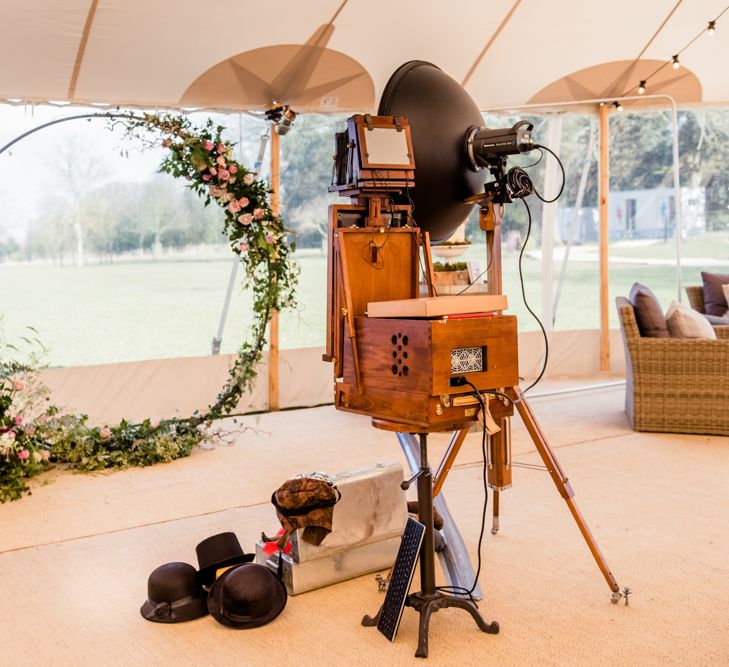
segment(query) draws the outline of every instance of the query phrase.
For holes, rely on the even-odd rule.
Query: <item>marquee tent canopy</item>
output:
[[[482,109],[522,106],[531,103],[636,95],[640,80],[646,80],[647,93],[671,94],[680,104],[729,103],[729,81],[719,64],[729,61],[729,17],[725,0],[626,0],[574,2],[570,0],[460,0],[450,3],[403,0],[397,3],[356,0],[280,0],[276,3],[227,2],[204,6],[193,0],[75,0],[0,0],[0,99],[8,101],[96,103],[149,107],[237,109],[265,109],[275,102],[292,105],[297,111],[365,111],[374,109],[388,77],[402,63],[416,58],[433,62],[464,85]],[[716,34],[709,36],[708,22],[716,20]],[[677,53],[681,67],[674,70],[671,60]]]

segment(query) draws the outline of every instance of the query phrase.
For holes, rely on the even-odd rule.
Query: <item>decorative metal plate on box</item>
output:
[[[484,357],[484,347],[470,347],[468,348],[460,348],[451,350],[451,374],[453,375],[476,372],[482,372],[485,370]]]

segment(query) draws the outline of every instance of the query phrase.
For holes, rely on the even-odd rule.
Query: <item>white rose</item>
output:
[[[244,176],[243,181],[245,185],[251,185],[254,181],[255,180],[253,175],[249,173]]]

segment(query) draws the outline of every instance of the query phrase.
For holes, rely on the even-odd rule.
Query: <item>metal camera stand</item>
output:
[[[481,616],[474,602],[470,598],[444,593],[438,590],[435,584],[435,543],[433,503],[433,476],[428,463],[427,450],[427,433],[418,433],[420,444],[420,468],[411,479],[402,483],[405,490],[417,479],[418,505],[418,520],[425,525],[425,534],[420,552],[420,571],[421,591],[407,595],[405,605],[413,608],[419,612],[419,639],[416,657],[428,657],[428,633],[431,614],[443,608],[454,607],[463,609],[469,612],[478,626],[483,632],[494,634],[499,633],[499,624],[495,621],[488,623]],[[374,617],[365,615],[362,621],[363,626],[377,626],[382,611],[382,607]],[[382,423],[374,425],[403,432],[403,425],[394,425],[390,428]]]

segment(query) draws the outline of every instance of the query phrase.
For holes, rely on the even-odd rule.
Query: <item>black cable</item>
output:
[[[480,278],[484,276],[489,270],[493,260],[493,253],[491,253],[487,266],[476,278],[460,291],[455,295],[457,296],[462,294],[468,290],[480,280]]]
[[[540,144],[532,150],[539,150],[540,154],[538,159],[534,162],[530,164],[519,166],[523,169],[528,169],[537,166],[541,162],[544,157],[544,153],[543,148]]]
[[[482,443],[483,469],[482,473],[484,496],[480,533],[478,543],[477,554],[477,569],[474,578],[474,582],[470,589],[459,586],[442,586],[436,587],[436,590],[447,593],[467,595],[472,603],[476,606],[478,606],[476,601],[473,597],[473,592],[477,586],[482,564],[481,551],[482,543],[485,530],[486,514],[488,503],[487,466],[486,441],[486,407],[479,391],[470,381],[466,380],[465,384],[469,385],[474,391],[469,393],[479,401],[483,416],[482,435]]]
[[[545,346],[545,352],[543,366],[537,378],[526,389],[522,391],[522,396],[535,386],[541,379],[545,373],[548,361],[549,349],[549,343],[545,328],[539,318],[529,305],[526,297],[522,266],[523,255],[530,236],[532,224],[532,218],[530,209],[525,199],[522,199],[527,212],[528,220],[527,233],[519,255],[518,266],[523,302],[526,308],[539,325],[543,335]],[[519,402],[520,399],[514,402]]]
[[[545,203],[553,203],[560,197],[564,189],[566,182],[565,170],[563,164],[558,155],[546,146],[535,144],[534,149],[546,150],[556,159],[562,174],[562,184],[556,196],[551,199],[546,199],[534,188],[534,193],[539,199]]]

